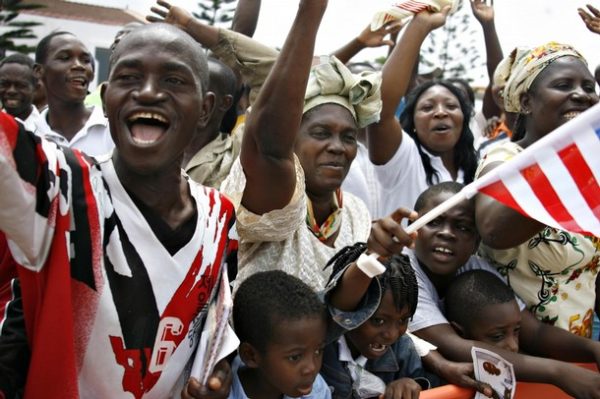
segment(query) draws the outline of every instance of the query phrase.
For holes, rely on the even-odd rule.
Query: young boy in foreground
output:
[[[332,397],[329,388],[319,373],[321,366],[327,330],[327,316],[325,307],[310,287],[297,278],[280,271],[269,271],[254,274],[244,281],[237,290],[234,300],[233,315],[234,329],[241,342],[238,351],[239,355],[234,361],[232,369],[233,377],[230,399],[260,398],[265,399],[296,398],[326,399]]]
[[[514,293],[510,287],[497,276],[490,272],[483,270],[471,270],[456,277],[452,282],[447,291],[445,300],[446,316],[449,322],[460,336],[466,339],[484,342],[514,352],[519,352],[519,336],[521,325],[521,312]]]

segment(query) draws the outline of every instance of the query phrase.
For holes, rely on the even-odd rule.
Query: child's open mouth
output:
[[[445,246],[435,246],[432,250],[432,254],[433,258],[439,262],[443,262],[443,263],[451,261],[454,257],[454,251],[449,248]]]
[[[372,343],[374,344],[370,344],[369,347],[373,352],[379,353],[384,352],[387,348],[389,346],[376,343]]]

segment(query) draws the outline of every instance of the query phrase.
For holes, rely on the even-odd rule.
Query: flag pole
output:
[[[470,183],[457,193],[432,209],[428,212],[420,217],[409,225],[405,230],[407,234],[412,234],[425,225],[461,202],[474,196],[477,192],[474,183]],[[380,255],[372,251],[368,256],[371,262],[378,264],[380,269],[384,271],[385,267],[378,261]]]

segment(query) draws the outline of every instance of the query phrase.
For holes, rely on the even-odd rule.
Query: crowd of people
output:
[[[260,11],[260,0],[239,0],[230,30],[206,25],[183,8],[158,0],[143,24],[127,24],[117,35],[111,48],[108,79],[90,94],[95,60],[75,32],[55,31],[40,40],[34,58],[17,53],[0,60],[0,323],[0,398],[315,398],[417,398],[421,391],[452,382],[496,398],[490,386],[475,379],[470,353],[473,346],[492,350],[513,364],[518,380],[553,384],[576,398],[600,398],[600,375],[571,362],[600,363],[600,343],[591,337],[597,311],[596,281],[600,267],[600,238],[549,227],[482,194],[460,203],[409,235],[406,226],[460,191],[467,184],[502,164],[598,102],[599,67],[594,73],[573,45],[550,42],[534,47],[519,47],[504,55],[495,29],[493,5],[484,0],[470,0],[470,8],[483,30],[489,79],[480,110],[469,83],[460,77],[445,79],[418,71],[420,47],[430,33],[446,24],[453,0],[429,0],[409,18],[395,18],[396,4],[382,26],[369,27],[332,54],[314,55],[317,34],[328,0],[300,0],[296,16],[282,47],[274,50],[252,39]],[[205,319],[231,293],[234,299],[227,342],[240,340],[236,350],[217,360],[204,382],[192,372],[199,347],[215,327]],[[390,53],[381,69],[351,60],[363,48],[390,45]],[[592,34],[600,34],[600,11],[590,5],[577,11]]]

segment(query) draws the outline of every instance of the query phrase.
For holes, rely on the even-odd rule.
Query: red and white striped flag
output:
[[[591,235],[600,236],[600,157],[600,103],[573,120],[563,125],[535,143],[506,163],[472,183],[472,189],[490,196],[508,206],[547,225],[561,229]]]
[[[407,228],[407,232],[415,231],[466,198],[470,198],[479,192],[488,195],[527,216],[555,228],[589,235],[600,236],[600,137],[600,103],[536,142],[507,162],[489,172],[467,186],[460,192],[421,217]]]
[[[446,6],[451,6],[450,14],[454,12],[458,6],[459,0],[404,0],[394,4],[387,9],[375,14],[371,23],[371,30],[374,31],[380,28],[387,23],[393,21],[406,19],[427,9],[434,12],[438,12]]]

